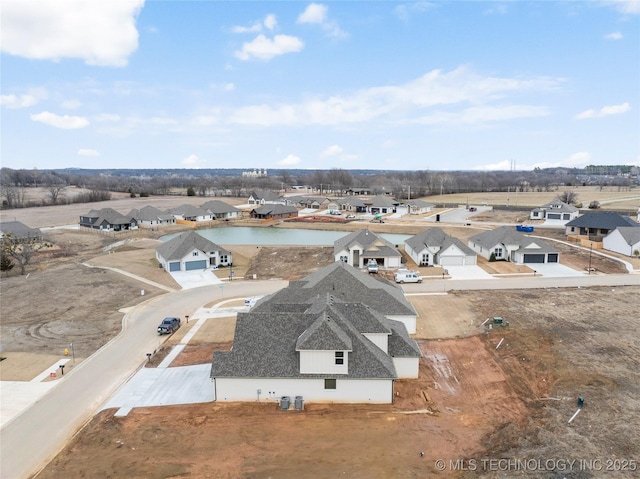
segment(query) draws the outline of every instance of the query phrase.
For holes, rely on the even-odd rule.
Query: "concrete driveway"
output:
[[[214,274],[212,270],[196,270],[194,271],[178,271],[170,273],[174,280],[180,285],[182,289],[189,289],[203,286],[207,286],[221,284],[221,280]]]
[[[539,275],[546,277],[560,277],[583,276],[588,273],[584,272],[570,268],[559,263],[547,263],[541,264],[536,263],[525,264]]]
[[[464,266],[447,266],[445,269],[447,270],[451,280],[458,280],[481,279],[495,279],[492,275],[488,273],[480,267],[476,265],[468,265]]]

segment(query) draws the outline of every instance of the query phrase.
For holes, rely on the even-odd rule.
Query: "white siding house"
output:
[[[618,227],[603,238],[603,249],[621,254],[632,257],[636,256],[640,256],[640,227]]]

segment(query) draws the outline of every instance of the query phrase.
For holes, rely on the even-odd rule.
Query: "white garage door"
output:
[[[464,257],[462,256],[449,256],[447,257],[441,257],[440,260],[440,264],[443,266],[463,266],[464,264]]]

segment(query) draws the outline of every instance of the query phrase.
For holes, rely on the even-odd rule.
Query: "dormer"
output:
[[[323,312],[298,338],[296,345],[296,350],[299,354],[299,365],[301,374],[348,374],[348,367],[349,353],[353,351],[351,339],[345,332],[327,313]]]

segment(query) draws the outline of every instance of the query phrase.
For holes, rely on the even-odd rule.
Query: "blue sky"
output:
[[[460,1],[403,2],[183,1],[3,0],[1,6],[1,166],[13,168],[260,168],[438,170],[507,170],[513,162],[517,169],[595,164],[640,164],[640,0],[504,2]]]

